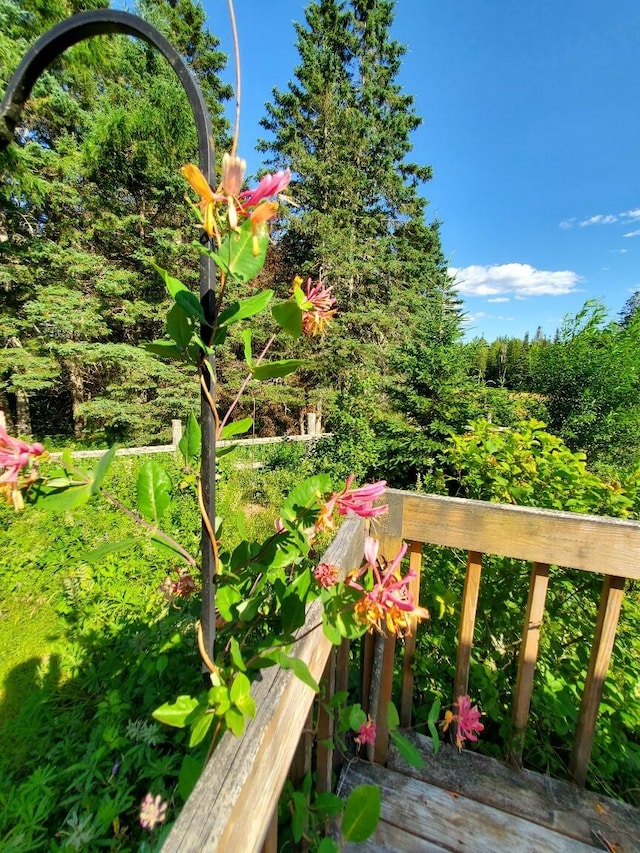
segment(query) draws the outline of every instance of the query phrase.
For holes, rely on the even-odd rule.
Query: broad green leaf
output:
[[[357,703],[351,707],[349,714],[349,725],[352,730],[357,732],[367,721],[367,716],[363,710],[359,703]]]
[[[271,378],[281,378],[293,372],[305,362],[299,359],[285,359],[282,360],[264,363],[255,366],[251,369],[254,379],[261,381]]]
[[[321,813],[323,817],[335,817],[340,814],[344,806],[344,801],[337,795],[331,792],[324,792],[317,795],[313,802],[313,810]]]
[[[174,703],[166,703],[161,706],[152,712],[152,716],[160,722],[174,727],[183,728],[186,724],[186,720],[198,706],[198,700],[193,697],[185,695],[180,695]]]
[[[221,458],[226,455],[233,452],[238,446],[237,443],[226,447],[216,447],[216,457]]]
[[[332,838],[326,836],[321,840],[320,844],[317,849],[317,853],[340,853],[340,846],[338,842]]]
[[[65,511],[82,505],[89,501],[93,495],[91,484],[83,484],[83,485],[71,487],[67,489],[55,492],[47,495],[38,502],[40,506],[50,511]]]
[[[162,517],[170,502],[171,480],[163,467],[153,460],[149,460],[141,467],[137,482],[137,503],[140,514],[147,519],[157,525]]]
[[[289,335],[295,339],[299,338],[302,332],[302,311],[295,301],[290,300],[276,304],[272,308],[272,315],[280,327]]]
[[[183,560],[188,564],[191,565],[190,560],[187,555],[178,549],[175,543],[161,530],[157,530],[150,537],[152,543],[160,550],[166,552]]]
[[[94,495],[98,493],[105,476],[116,454],[116,448],[112,446],[106,453],[101,456],[95,471],[95,474],[91,485],[92,495]]]
[[[242,600],[242,593],[229,583],[218,587],[216,591],[216,606],[224,620],[231,623],[236,618],[234,609]]]
[[[184,432],[177,447],[185,460],[185,463],[189,464],[200,456],[201,446],[201,429],[198,421],[194,414],[190,412],[187,419]]]
[[[196,721],[192,728],[189,740],[189,747],[194,747],[201,743],[208,732],[215,716],[212,713],[204,712]]]
[[[185,802],[193,790],[201,774],[204,764],[204,757],[197,759],[190,755],[185,755],[182,762],[178,778],[178,793]]]
[[[292,801],[293,807],[291,817],[291,830],[293,838],[296,844],[300,842],[305,832],[307,826],[309,815],[309,807],[307,798],[301,791],[294,791],[292,795]]]
[[[424,760],[418,749],[403,735],[396,731],[392,731],[389,736],[404,759],[413,767],[420,768],[424,765]]]
[[[245,719],[244,714],[235,707],[231,707],[225,714],[225,722],[227,726],[236,737],[242,736],[245,726]]]
[[[320,503],[331,490],[331,480],[329,476],[321,474],[306,479],[290,492],[281,510],[281,515],[285,523],[289,522],[291,525],[302,524],[309,526],[308,522],[315,523],[315,517],[309,519],[309,510],[318,508]]]
[[[193,318],[189,316],[179,304],[175,303],[169,311],[167,315],[166,322],[167,332],[169,336],[181,350],[186,349],[190,342],[193,336],[195,324]]]
[[[230,651],[232,660],[237,669],[242,672],[246,672],[246,665],[242,656],[240,645],[235,637],[230,637]]]
[[[380,789],[377,785],[361,785],[353,789],[346,802],[342,823],[343,838],[345,842],[361,843],[372,835],[376,828],[380,817],[381,800]]]
[[[155,355],[176,360],[184,361],[185,357],[183,351],[172,341],[159,340],[149,343],[142,344],[143,349]]]
[[[97,562],[103,559],[108,554],[129,549],[139,541],[139,539],[131,537],[117,542],[110,542],[98,548],[91,551],[84,555],[84,559],[88,562]]]
[[[240,282],[246,282],[255,278],[262,269],[264,265],[268,243],[268,236],[266,232],[257,237],[254,245],[252,225],[251,221],[247,219],[238,230],[228,235],[223,242],[217,255],[211,255],[215,260],[219,259],[230,275]],[[254,254],[254,246],[257,247],[257,254]]]
[[[343,638],[336,626],[328,620],[325,613],[323,611],[323,632],[332,645],[340,646],[341,645]]]
[[[250,693],[251,684],[247,676],[244,673],[240,672],[234,678],[230,691],[230,699],[233,704],[237,704],[238,700]]]
[[[250,416],[242,419],[225,425],[220,434],[220,439],[225,440],[233,436],[245,433],[250,430],[253,424],[253,420]]]
[[[262,311],[268,304],[274,295],[274,291],[268,289],[246,298],[232,303],[218,315],[217,322],[219,327],[224,327],[253,316]]]
[[[390,701],[387,706],[387,724],[389,732],[395,731],[399,727],[400,721],[398,713],[394,703]]]
[[[178,292],[184,291],[188,291],[188,289],[184,284],[174,277],[170,276],[168,272],[153,262],[151,264],[161,277],[165,284],[170,295],[175,299]]]
[[[197,296],[190,291],[186,290],[180,290],[175,297],[176,302],[180,307],[188,316],[198,320],[202,323],[208,325],[206,321],[202,306]]]
[[[292,670],[297,678],[312,689],[315,693],[319,691],[319,686],[311,674],[306,663],[300,659],[292,656],[288,656],[284,651],[278,649],[279,653],[277,659],[280,666],[284,669],[288,669]]]
[[[256,709],[255,701],[251,695],[247,695],[239,698],[235,704],[238,709],[247,717],[252,719],[255,717]]]
[[[310,574],[308,571],[302,573],[294,580],[285,585],[286,592],[281,601],[281,610],[282,630],[284,634],[289,635],[299,627],[304,624],[305,618],[305,611],[308,593],[310,586]]]

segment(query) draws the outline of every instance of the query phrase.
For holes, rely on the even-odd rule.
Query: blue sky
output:
[[[398,82],[412,95],[423,124],[413,135],[413,160],[433,165],[435,177],[423,190],[430,202],[429,215],[441,221],[443,248],[456,275],[467,316],[467,338],[533,335],[539,326],[551,336],[567,314],[575,314],[588,298],[602,298],[614,319],[640,280],[640,0],[537,0],[536,4],[492,0],[397,0],[393,36],[408,48]],[[261,164],[253,149],[262,132],[258,123],[273,87],[284,89],[298,61],[293,21],[304,21],[303,0],[235,0],[242,64],[242,114],[239,152],[247,158],[250,171]],[[203,0],[211,31],[220,37],[222,50],[232,52],[226,0]]]

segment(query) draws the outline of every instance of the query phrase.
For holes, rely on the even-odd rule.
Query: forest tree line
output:
[[[286,90],[274,90],[262,119],[264,171],[291,167],[296,204],[275,227],[261,284],[286,297],[296,274],[332,285],[340,309],[333,330],[323,341],[304,343],[308,366],[285,380],[250,384],[246,407],[258,436],[294,432],[304,411],[320,408],[344,465],[364,475],[383,474],[395,485],[410,486],[435,476],[448,438],[480,416],[505,427],[534,416],[605,471],[637,466],[638,385],[636,304],[632,299],[617,322],[607,318],[601,305],[589,304],[550,340],[537,333],[532,339],[463,342],[464,316],[424,192],[432,173],[430,165],[411,161],[411,133],[421,124],[412,99],[397,82],[405,47],[392,38],[393,0],[311,1],[295,29],[299,59]],[[0,405],[14,431],[39,437],[62,436],[88,442],[148,443],[166,441],[168,425],[198,407],[198,391],[179,362],[164,363],[143,348],[144,343],[163,336],[167,299],[152,261],[197,290],[197,252],[191,245],[198,232],[178,167],[197,156],[195,130],[184,94],[165,61],[147,45],[123,36],[93,38],[72,48],[41,77],[25,109],[17,140],[0,158]],[[199,80],[212,115],[218,160],[230,145],[230,128],[223,109],[233,94],[220,75],[229,59],[207,28],[203,9],[192,0],[138,0],[133,11],[150,21],[178,48]],[[4,0],[0,5],[0,74],[3,86],[32,42],[60,19],[98,4],[84,0]],[[228,350],[218,364],[222,408],[246,373],[241,339],[230,336]],[[273,331],[266,325],[253,336],[257,352]]]

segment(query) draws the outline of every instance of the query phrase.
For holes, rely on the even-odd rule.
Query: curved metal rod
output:
[[[200,86],[180,55],[161,33],[144,20],[124,11],[105,9],[81,13],[64,20],[50,29],[33,44],[10,79],[7,90],[0,106],[0,151],[5,150],[12,141],[24,107],[36,82],[44,70],[64,51],[75,44],[90,37],[109,34],[122,34],[140,38],[160,51],[174,70],[189,100],[195,120],[198,140],[200,169],[210,184],[213,183],[215,158],[211,121]],[[210,518],[215,519],[215,432],[212,411],[203,394],[201,400],[202,447],[201,474],[204,506]],[[212,659],[215,633],[215,607],[214,562],[212,545],[204,528],[202,538],[202,564],[203,602],[202,625],[206,651]],[[201,328],[201,338],[206,344],[210,343],[215,317],[214,269],[212,259],[200,253],[200,297],[207,325]],[[210,370],[202,370],[207,384],[215,374],[213,357],[209,357]]]

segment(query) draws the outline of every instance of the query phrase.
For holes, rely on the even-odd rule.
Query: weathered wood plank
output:
[[[569,769],[573,779],[580,785],[585,784],[593,742],[598,711],[612,651],[624,592],[625,578],[607,576],[604,581],[590,658],[578,719],[572,754]]]
[[[231,851],[256,852],[263,843],[295,750],[315,694],[289,671],[282,671],[274,667],[264,671],[252,690],[257,709],[256,717],[249,722],[242,738],[236,738],[227,731],[207,766],[163,846],[164,853],[227,853]],[[321,604],[317,599],[309,609],[305,626],[300,630],[301,638],[294,647],[293,654],[306,662],[314,678],[319,681],[332,647],[319,628],[309,633],[309,628],[321,624]],[[362,560],[364,527],[360,518],[354,516],[347,519],[323,559],[346,570],[351,569]]]
[[[511,762],[521,766],[525,732],[530,706],[537,658],[549,576],[549,568],[547,564],[534,563],[531,570],[529,590],[524,622],[523,635],[520,651],[513,710],[512,729],[509,753]]]
[[[413,673],[413,664],[415,656],[417,621],[414,617],[410,617],[410,629],[404,640],[404,648],[400,711],[400,723],[402,727],[407,728],[411,727],[411,720],[413,689],[414,680]],[[409,592],[415,603],[419,604],[422,555],[422,543],[412,541],[409,547],[410,559],[409,568],[416,574],[409,586]]]
[[[382,799],[382,816],[386,824],[408,831],[414,836],[407,848],[399,846],[400,833],[395,837],[393,850],[402,853],[423,850],[422,841],[438,844],[448,850],[475,853],[495,853],[503,850],[525,853],[593,853],[593,845],[584,843],[538,824],[492,808],[472,799],[376,765],[359,762],[350,765],[343,776],[342,794],[346,794],[359,784],[375,784],[380,787]]]
[[[321,692],[318,705],[316,760],[316,786],[319,793],[332,791],[333,775],[333,748],[328,745],[328,741],[332,741],[334,734],[334,727],[335,711],[327,707],[335,692],[336,666],[336,649],[333,649],[327,661],[321,685]]]
[[[429,495],[405,494],[401,537],[405,539],[516,558],[528,561],[567,566],[587,571],[640,579],[640,522],[525,507],[504,505],[472,500]],[[389,490],[389,499],[395,500],[396,491]]]
[[[454,793],[463,795],[508,813],[531,820],[587,844],[593,843],[593,831],[599,831],[616,846],[617,853],[637,853],[640,849],[640,811],[627,804],[595,794],[570,783],[528,770],[522,770],[470,750],[460,752],[445,743],[435,755],[431,738],[411,732],[408,736],[420,751],[425,761],[423,768],[416,768],[409,765],[392,745],[390,750],[388,767]]]
[[[271,818],[263,844],[261,853],[278,853],[278,814],[276,809]]]
[[[463,594],[458,640],[456,668],[453,695],[453,701],[456,702],[459,696],[467,694],[471,652],[473,641],[474,630],[482,567],[482,554],[474,551],[469,551]]]

